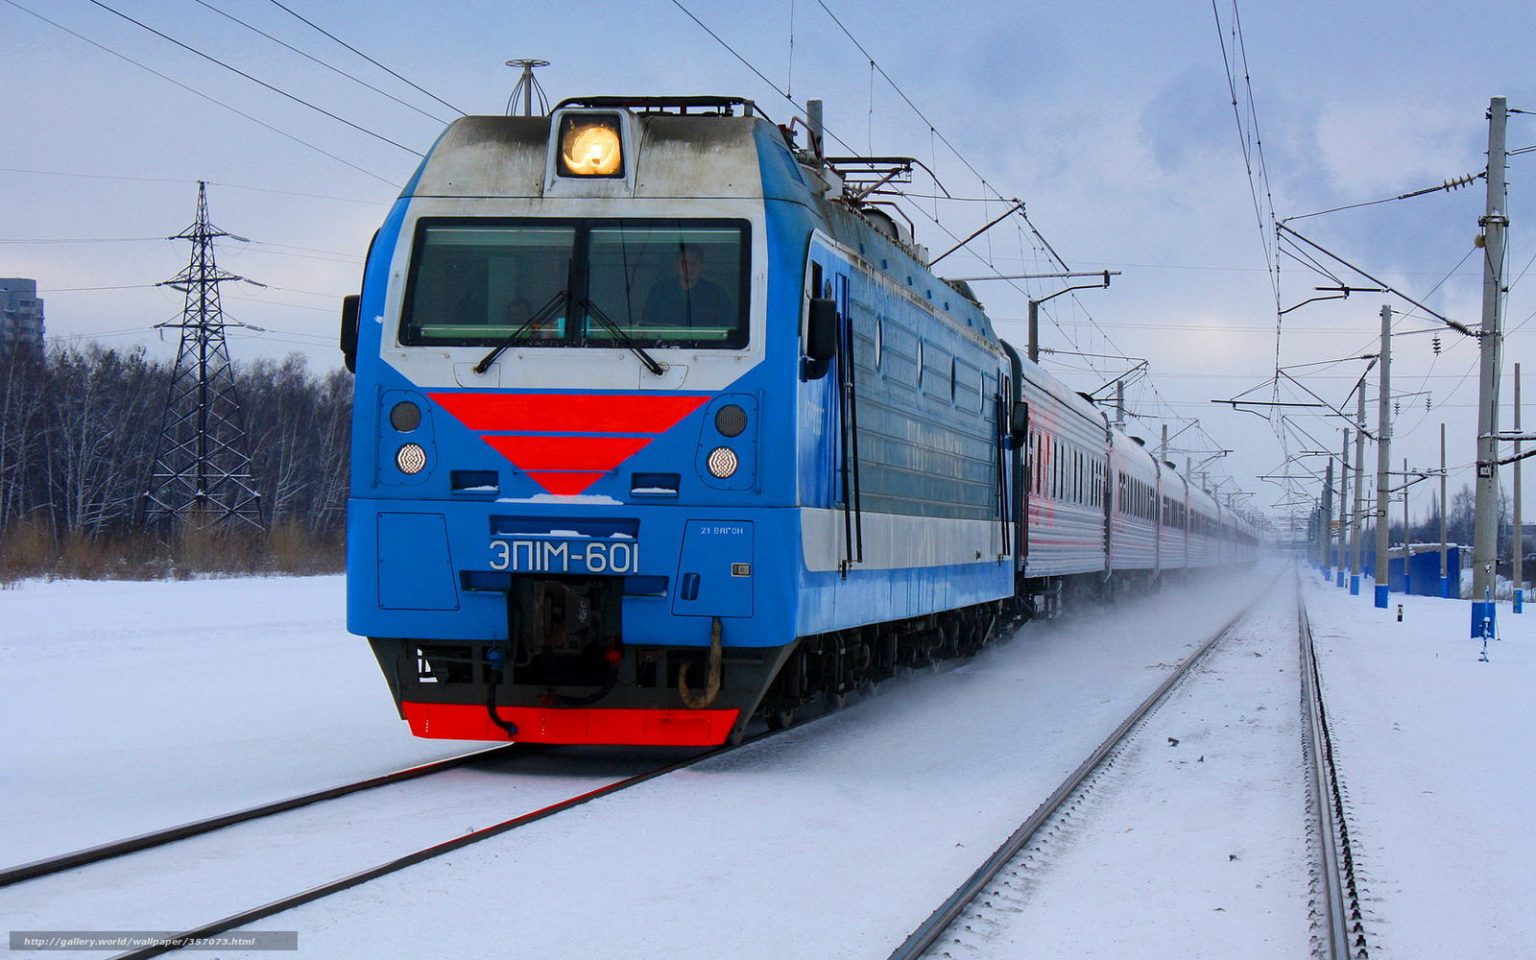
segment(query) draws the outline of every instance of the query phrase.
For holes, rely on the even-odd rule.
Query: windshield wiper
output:
[[[593,318],[624,346],[637,356],[654,375],[661,377],[666,369],[645,351],[635,339],[610,319],[589,299],[584,299],[583,304]]]
[[[565,290],[557,292],[549,301],[500,342],[473,368],[475,373],[483,375],[499,355],[507,349],[525,340],[530,332],[552,316],[559,305],[569,298]]]

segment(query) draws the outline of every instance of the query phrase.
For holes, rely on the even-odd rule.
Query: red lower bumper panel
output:
[[[491,721],[484,706],[463,704],[440,704],[405,701],[401,705],[415,737],[474,740],[512,740],[531,743],[678,746],[711,746],[723,743],[737,720],[739,709],[703,710],[497,707],[497,716],[517,727],[519,735],[512,737]]]

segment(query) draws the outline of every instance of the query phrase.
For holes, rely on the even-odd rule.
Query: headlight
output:
[[[567,116],[562,120],[560,136],[560,173],[565,176],[596,177],[617,177],[623,175],[623,156],[618,116]]]
[[[412,432],[420,425],[422,417],[420,408],[415,404],[409,401],[402,401],[392,408],[389,415],[389,420],[391,424],[397,431],[405,433]]]
[[[728,447],[721,446],[711,451],[707,460],[707,464],[710,474],[718,479],[725,479],[731,477],[739,467],[739,459],[736,453]]]
[[[395,458],[396,464],[402,473],[409,475],[414,475],[420,472],[425,468],[427,461],[427,454],[423,447],[415,443],[408,443],[400,446]]]
[[[715,418],[715,426],[718,432],[727,437],[735,437],[739,435],[745,430],[747,423],[747,417],[745,412],[741,407],[734,404],[728,404],[718,409]]]

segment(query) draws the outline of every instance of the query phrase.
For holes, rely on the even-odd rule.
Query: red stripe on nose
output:
[[[526,471],[597,471],[603,473],[613,469],[652,441],[649,437],[549,436],[486,436],[484,440],[518,467]]]
[[[576,495],[582,493],[603,476],[604,472],[529,472],[528,476],[551,494],[562,495]]]
[[[478,432],[613,433],[663,433],[706,402],[707,396],[652,395],[648,394],[608,395],[466,393],[433,393],[430,397],[470,429]]]

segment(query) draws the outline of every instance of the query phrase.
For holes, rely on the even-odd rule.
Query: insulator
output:
[[[1395,400],[1393,405],[1394,409],[1394,415],[1400,414],[1400,401]]]
[[[1441,339],[1439,335],[1432,336],[1432,344],[1433,354],[1438,357],[1441,353]]]
[[[1431,397],[1426,396],[1425,401],[1425,407],[1426,411],[1432,410],[1432,406]]]

